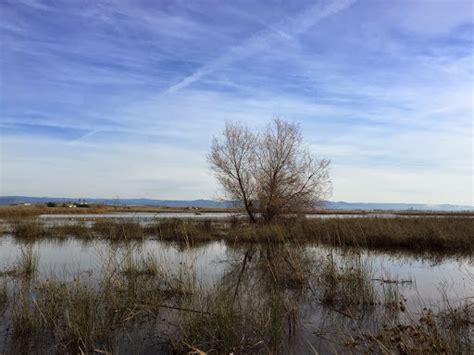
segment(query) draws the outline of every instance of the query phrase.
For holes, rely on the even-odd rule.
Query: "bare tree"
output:
[[[256,154],[256,167],[255,171],[257,183],[257,193],[261,215],[266,221],[270,221],[275,217],[284,213],[289,213],[314,206],[316,202],[325,196],[330,187],[328,170],[329,160],[317,160],[303,144],[303,138],[299,127],[296,123],[292,123],[276,118],[267,128],[260,140]]]
[[[255,197],[256,186],[254,178],[252,174],[255,161],[256,137],[248,128],[238,124],[231,123],[227,123],[222,136],[222,141],[214,138],[208,159],[217,178],[230,198],[242,202],[243,205],[251,221],[255,222],[255,210],[252,202]]]
[[[268,222],[278,216],[287,213],[294,213],[313,206],[330,192],[330,184],[328,171],[329,160],[317,160],[304,145],[301,131],[298,125],[280,119],[276,119],[269,124],[264,132],[260,134],[253,134],[247,127],[236,124],[228,123],[223,133],[223,140],[214,139],[209,159],[211,166],[224,189],[232,198],[241,201],[251,221],[255,221],[258,215]]]

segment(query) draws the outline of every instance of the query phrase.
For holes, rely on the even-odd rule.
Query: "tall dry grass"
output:
[[[179,332],[174,340],[175,347],[178,351],[210,353],[280,353],[284,335],[284,325],[286,310],[282,299],[280,295],[271,290],[263,295],[248,293],[244,302],[236,302],[233,290],[220,284],[209,290],[199,290],[198,295],[186,304],[186,308],[194,311],[180,312],[178,321]]]
[[[91,205],[87,208],[82,208],[80,207],[76,208],[62,207],[60,203],[57,207],[48,207],[44,204],[35,204],[26,206],[25,205],[9,206],[0,206],[0,219],[9,220],[27,217],[34,217],[43,214],[93,214],[115,212],[112,206],[98,205]]]
[[[14,298],[10,304],[13,350],[18,345],[32,343],[34,348],[44,351],[51,345],[63,353],[73,353],[116,352],[117,338],[122,330],[145,324],[152,315],[158,316],[163,302],[173,296],[173,292],[162,293],[164,283],[171,286],[174,281],[166,279],[167,275],[159,272],[157,261],[149,255],[141,256],[139,255],[118,260],[112,259],[106,262],[107,267],[95,282],[88,282],[79,277],[70,282],[61,281],[53,275],[45,279],[38,278],[23,282],[19,279],[15,279]]]
[[[268,225],[248,225],[229,231],[229,237],[236,241],[247,242],[285,242],[290,241],[323,243],[332,246],[365,247],[375,249],[397,249],[418,252],[430,251],[437,252],[449,252],[470,253],[474,252],[474,218],[453,217],[431,218],[427,217],[411,218],[339,218],[288,220]]]
[[[27,218],[23,219],[19,219],[10,221],[11,232],[14,236],[19,239],[29,240],[33,240],[41,237],[45,235],[45,229],[43,223],[39,219],[35,218]]]
[[[437,217],[381,218],[362,218],[293,219],[285,219],[269,224],[251,224],[242,219],[212,220],[163,219],[144,225],[132,220],[109,219],[99,218],[90,227],[80,223],[76,224],[46,226],[37,218],[27,218],[11,222],[11,234],[20,239],[36,239],[42,237],[62,238],[70,236],[92,239],[97,238],[112,240],[142,240],[149,237],[191,245],[216,240],[224,240],[231,244],[242,243],[319,243],[331,246],[344,246],[386,250],[404,250],[414,252],[430,252],[472,254],[474,250],[474,219],[465,217]]]
[[[4,271],[0,271],[0,277],[4,277],[8,276],[15,277],[22,279],[28,279],[32,278],[36,276],[38,270],[39,258],[37,253],[33,251],[32,245],[28,245],[28,246],[20,248],[20,252],[15,263],[14,262],[13,266]]]
[[[359,258],[355,257],[345,262],[342,266],[336,264],[330,257],[325,261],[322,266],[319,274],[318,287],[320,294],[320,299],[321,303],[332,307],[345,308],[356,306],[364,307],[377,305],[379,296],[376,291],[372,280],[373,276],[371,266]]]
[[[181,242],[188,244],[191,244],[213,240],[217,239],[219,231],[219,223],[214,223],[210,220],[200,220],[198,221],[194,220],[173,218],[169,219],[158,220],[144,227],[144,231],[147,235],[151,235],[161,240]]]
[[[96,236],[107,239],[112,240],[127,240],[142,239],[145,237],[144,233],[143,228],[138,222],[130,220],[124,220],[106,219],[100,218],[102,219],[97,219],[91,228],[91,232]]]

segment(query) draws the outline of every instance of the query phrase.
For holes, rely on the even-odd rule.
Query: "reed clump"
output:
[[[39,320],[40,326],[36,333],[49,333],[55,340],[55,344],[60,344],[66,350],[82,353],[89,353],[94,349],[110,350],[114,329],[117,325],[115,310],[111,308],[112,304],[105,301],[108,296],[104,289],[96,290],[80,282],[62,283],[54,279],[41,282],[37,287],[37,292],[34,310],[40,314]]]
[[[95,223],[91,226],[91,231],[94,235],[104,239],[115,240],[127,240],[142,239],[145,237],[144,233],[143,228],[138,222],[125,220],[117,220],[101,218],[102,219],[97,219]]]
[[[77,223],[73,223],[61,224],[49,226],[45,232],[45,236],[53,238],[62,238],[75,237],[80,238],[91,239],[94,237],[91,229],[82,222]]]
[[[0,314],[3,312],[6,307],[9,300],[7,285],[4,279],[0,279]]]
[[[15,237],[19,239],[30,240],[34,240],[39,238],[45,235],[44,230],[44,226],[42,222],[37,218],[27,218],[23,219],[19,219],[11,220],[9,222],[11,228],[11,232]]]
[[[145,234],[154,236],[161,240],[181,242],[188,244],[192,244],[206,241],[215,240],[219,230],[211,220],[201,220],[199,221],[173,218],[173,219],[160,220],[146,226],[144,230]]]
[[[38,256],[33,250],[32,246],[28,246],[28,247],[20,249],[20,253],[15,264],[13,268],[3,273],[12,276],[26,278],[30,278],[34,277],[37,273],[39,260]]]
[[[173,340],[177,351],[191,351],[206,353],[210,352],[221,353],[278,352],[283,338],[283,326],[285,310],[281,297],[273,293],[269,293],[265,296],[246,294],[244,302],[237,302],[234,290],[223,285],[218,285],[211,289],[200,293],[188,307],[191,311],[180,313],[178,339]]]
[[[31,290],[27,287],[23,287],[16,296],[12,316],[11,325],[14,338],[18,340],[24,340],[37,335],[41,328],[41,322],[40,315],[33,303],[30,296]]]
[[[155,257],[151,253],[143,257],[137,257],[129,253],[125,258],[125,259],[121,268],[121,272],[126,275],[139,275],[158,276],[160,273],[160,269],[158,263]]]
[[[32,246],[28,246],[28,247],[20,249],[20,253],[18,256],[16,261],[13,266],[3,271],[0,271],[0,277],[4,277],[7,276],[25,279],[30,279],[36,276],[38,270],[38,266],[39,260],[38,255],[33,251]]]
[[[403,296],[400,292],[399,286],[398,282],[394,282],[385,282],[382,287],[382,302],[385,307],[389,312],[396,313],[400,311],[403,312],[407,309],[405,304],[407,300]]]
[[[307,289],[310,285],[311,277],[314,275],[316,266],[314,261],[302,245],[288,244],[269,244],[261,251],[261,255],[257,259],[257,267],[262,277],[266,279],[270,287],[276,286],[280,288],[301,291]]]
[[[100,296],[91,289],[83,285],[78,285],[68,289],[68,294],[66,297],[66,304],[64,308],[63,328],[65,333],[62,341],[71,347],[82,351],[86,353],[91,351],[98,345],[103,348],[104,344],[111,343],[112,334],[114,323],[106,304],[100,301]]]
[[[378,296],[376,291],[372,282],[372,271],[370,267],[367,263],[356,257],[345,261],[343,264],[339,265],[330,257],[322,266],[321,274],[319,276],[320,300],[322,304],[342,308],[357,306],[363,307],[376,305],[378,301]]]

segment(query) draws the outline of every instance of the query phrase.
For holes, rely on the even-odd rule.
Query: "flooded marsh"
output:
[[[278,226],[262,226],[251,234],[240,220],[230,219],[218,222],[209,218],[199,222],[170,219],[145,223],[134,220],[98,220],[49,224],[32,218],[30,226],[6,226],[0,241],[0,353],[37,352],[60,353],[185,353],[189,352],[222,353],[328,353],[336,352],[360,353],[415,353],[420,349],[426,352],[470,354],[473,349],[474,295],[474,260],[471,252],[408,251],[403,248],[373,248],[298,237],[302,228],[310,228],[304,223],[295,232],[296,222],[283,229]],[[383,220],[376,226],[400,226],[401,221],[389,222]],[[344,238],[348,225],[339,226],[339,237]],[[457,227],[435,224],[443,231]],[[360,226],[369,228],[358,219],[350,219]],[[33,231],[31,235],[20,233],[16,229]],[[270,242],[271,235],[279,242]],[[416,230],[427,230],[425,225]]]
[[[250,223],[239,215],[233,215],[225,217],[217,217],[212,214],[204,214],[196,217],[168,215],[164,217],[138,216],[120,214],[114,217],[77,217],[49,215],[45,218],[39,217],[4,219],[2,225],[3,233],[11,233],[17,238],[25,240],[34,240],[44,238],[56,238],[79,237],[84,239],[137,240],[151,238],[190,244],[220,240],[235,243],[283,243],[287,242],[316,243],[332,246],[360,247],[381,250],[402,250],[415,253],[432,252],[471,255],[474,251],[474,220],[470,217],[459,216],[425,217],[382,217],[358,216],[328,217],[324,215],[319,218],[308,218],[304,216],[287,218],[271,223]]]

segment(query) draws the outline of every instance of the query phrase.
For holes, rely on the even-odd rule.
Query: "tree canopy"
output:
[[[283,214],[295,213],[315,206],[318,202],[329,194],[331,186],[329,178],[329,160],[316,158],[304,144],[300,126],[295,123],[275,118],[262,132],[253,132],[247,127],[238,123],[227,122],[221,137],[213,139],[211,151],[208,157],[212,170],[229,198],[240,202],[252,222],[260,218],[268,222]]]

